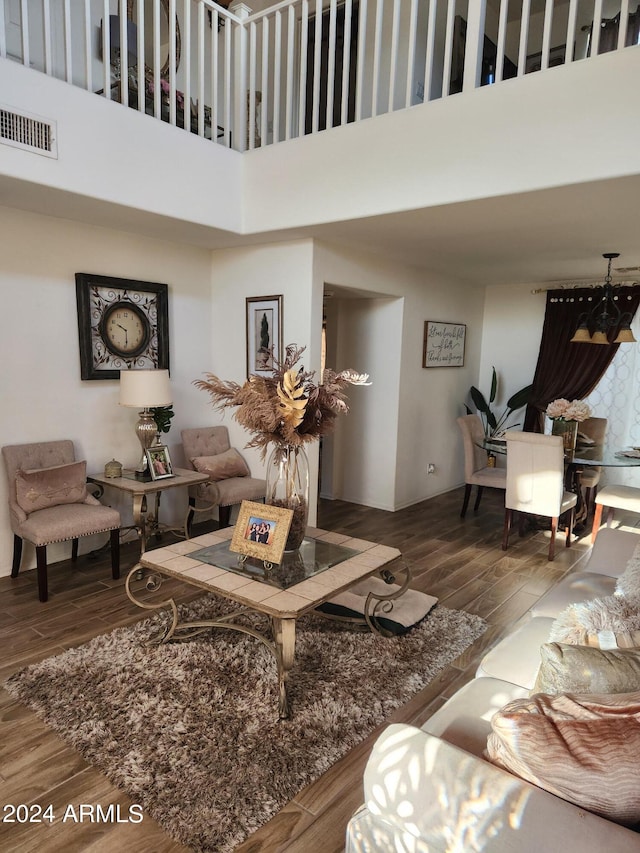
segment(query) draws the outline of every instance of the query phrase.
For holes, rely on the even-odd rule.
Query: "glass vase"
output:
[[[565,420],[561,418],[554,418],[552,424],[552,434],[561,436],[563,440],[564,450],[570,452],[575,450],[578,430],[578,422],[571,420]]]
[[[300,546],[304,538],[307,526],[309,506],[309,470],[307,454],[302,446],[276,446],[271,453],[267,462],[265,503],[271,505],[290,509],[294,512],[284,551],[296,551]]]

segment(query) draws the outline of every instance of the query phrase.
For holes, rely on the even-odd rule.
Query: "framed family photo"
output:
[[[252,374],[270,376],[272,371],[274,359],[279,361],[282,356],[283,344],[282,313],[283,299],[282,295],[261,297],[250,297],[246,299],[246,344],[247,376]]]
[[[160,445],[155,445],[145,451],[150,475],[152,480],[157,480],[175,476],[174,475],[171,462],[168,447]]]
[[[276,564],[280,563],[286,542],[293,515],[292,510],[251,501],[242,501],[230,546],[230,551],[261,560],[265,562]]]

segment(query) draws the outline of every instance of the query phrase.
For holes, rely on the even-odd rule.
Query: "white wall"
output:
[[[352,356],[365,359],[365,363],[328,365],[337,369],[352,367],[371,374],[372,388],[356,388],[353,400],[369,414],[364,435],[360,421],[363,415],[349,413],[339,428],[344,445],[341,452],[355,481],[372,486],[372,475],[364,470],[371,458],[380,470],[381,483],[376,482],[385,498],[373,499],[358,486],[344,485],[350,500],[391,509],[397,509],[451,489],[463,482],[461,442],[454,419],[464,413],[464,401],[470,386],[478,382],[484,303],[484,290],[345,248],[316,244],[317,273],[330,291],[338,287],[360,290],[364,299],[344,317],[340,316],[340,337],[351,334],[354,339]],[[423,325],[427,319],[467,324],[465,365],[460,368],[422,368]],[[437,464],[436,475],[426,476],[428,462]],[[358,479],[353,474],[355,461],[360,460],[361,470]],[[363,441],[371,445],[364,456],[359,446]],[[339,477],[334,477],[334,497],[342,496],[337,492]]]
[[[546,299],[546,293],[532,294],[533,285],[507,286],[490,286],[486,287],[486,293],[480,364],[479,388],[486,396],[490,392],[491,368],[495,366],[499,378],[498,395],[495,408],[501,411],[508,398],[514,393],[532,382],[538,356],[544,318]]]
[[[640,151],[635,143],[640,129],[635,82],[640,70],[640,50],[628,49],[563,67],[433,102],[322,133],[241,154],[207,142],[185,132],[14,63],[0,58],[0,89],[4,102],[58,121],[59,160],[54,160],[0,145],[0,174],[24,181],[167,217],[167,231],[176,219],[239,233],[257,233],[425,207],[639,173]],[[509,116],[509,135],[504,133],[505,116]],[[594,124],[593,115],[607,116]],[[547,131],[552,114],[553,134]]]
[[[0,174],[108,203],[216,228],[241,230],[242,191],[241,186],[241,155],[129,108],[25,67],[7,59],[0,59],[0,103],[57,122],[58,159],[54,159],[0,144]]]
[[[2,418],[0,422],[0,445],[69,438],[74,441],[77,459],[86,459],[89,472],[101,471],[112,457],[130,466],[138,462],[141,450],[134,431],[137,412],[118,406],[118,380],[81,381],[74,274],[80,271],[168,284],[171,379],[176,414],[170,433],[165,436],[175,466],[181,464],[180,429],[203,422],[207,403],[191,383],[211,362],[210,252],[146,239],[137,236],[0,207],[0,290],[3,306],[0,316],[0,335],[3,369],[0,379]],[[0,479],[0,556],[0,575],[10,574],[13,538],[9,525],[5,474]],[[162,506],[164,521],[183,519],[187,494],[165,495]],[[130,505],[112,492],[104,498],[122,511],[124,524],[131,521]],[[70,556],[70,544],[50,547],[50,562]],[[80,542],[81,554],[101,544],[104,538],[88,538]],[[33,549],[25,544],[23,568],[35,564]]]
[[[576,183],[635,173],[640,169],[640,152],[636,143],[640,127],[635,81],[640,70],[640,51],[630,48],[566,66],[433,102],[244,154],[244,229],[249,232],[336,221]],[[614,157],[611,151],[611,127],[616,127]],[[605,121],[594,124],[593,115],[607,116]],[[505,116],[510,130],[505,135]]]
[[[305,240],[234,250],[224,250],[213,253],[211,299],[211,324],[212,346],[210,363],[202,369],[224,378],[241,384],[247,379],[245,334],[246,318],[246,296],[283,295],[283,345],[294,344],[306,347],[301,362],[307,370],[320,370],[320,340],[322,319],[321,292],[317,293],[313,281],[313,243]],[[232,445],[242,449],[251,437],[235,420],[231,408],[222,416],[216,412],[210,414],[210,407],[198,424],[223,423],[228,427]],[[317,483],[317,442],[306,445],[310,463],[311,478],[310,517],[315,523]],[[262,476],[264,466],[257,450],[243,450],[254,476]],[[204,392],[198,392],[206,399]]]

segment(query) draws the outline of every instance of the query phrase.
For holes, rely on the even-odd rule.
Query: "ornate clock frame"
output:
[[[120,371],[128,369],[169,369],[168,298],[168,284],[118,278],[86,273],[75,273],[81,372],[82,380],[105,379],[119,379]],[[130,353],[120,349],[109,339],[105,321],[117,306],[125,310],[129,303],[137,323],[143,325],[142,344]]]

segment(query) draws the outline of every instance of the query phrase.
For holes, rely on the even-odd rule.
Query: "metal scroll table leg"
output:
[[[290,708],[287,693],[287,686],[288,674],[293,664],[295,651],[295,619],[282,619],[273,617],[272,621],[277,655],[277,659],[279,683],[279,715],[281,719],[288,718],[290,714]]]
[[[147,505],[146,496],[143,494],[133,494],[133,518],[134,524],[138,531],[140,536],[141,548],[141,554],[145,554],[147,539],[147,528],[146,521]]]
[[[385,595],[371,592],[367,595],[364,607],[364,616],[370,630],[383,636],[391,636],[392,632],[384,629],[378,621],[380,616],[391,613],[393,609],[393,601],[401,597],[407,590],[412,577],[410,566],[405,563],[397,567],[396,572],[405,574],[403,581],[397,581],[395,575],[388,568],[381,570],[380,575],[385,584],[399,584],[399,588]]]
[[[171,616],[170,623],[158,634],[149,640],[149,644],[160,644],[175,641],[180,642],[190,640],[212,628],[218,628],[236,631],[252,637],[261,642],[273,656],[276,662],[279,684],[279,701],[278,705],[279,717],[283,719],[289,717],[289,705],[286,691],[287,677],[293,663],[295,647],[295,619],[272,619],[271,624],[274,641],[264,634],[250,626],[236,621],[238,617],[251,613],[250,608],[243,607],[237,611],[218,618],[181,622],[175,600],[171,598],[151,603],[143,602],[136,596],[131,588],[131,582],[145,572],[145,568],[138,564],[130,570],[125,582],[126,594],[132,602],[143,609],[159,611],[168,607]],[[162,584],[163,579],[162,574],[146,569],[151,572],[145,584],[146,590],[157,591]]]

